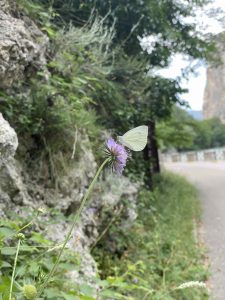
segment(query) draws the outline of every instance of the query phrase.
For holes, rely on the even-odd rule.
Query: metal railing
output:
[[[160,157],[161,161],[166,162],[184,162],[203,161],[225,161],[225,147],[220,147],[222,148],[215,148],[203,150],[195,151],[179,152],[165,153],[160,155]]]

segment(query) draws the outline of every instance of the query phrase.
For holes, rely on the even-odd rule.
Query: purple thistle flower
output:
[[[121,175],[126,165],[126,161],[128,157],[128,154],[123,145],[117,143],[113,138],[109,138],[106,143],[106,152],[107,156],[111,157],[110,163],[112,167],[112,170]]]

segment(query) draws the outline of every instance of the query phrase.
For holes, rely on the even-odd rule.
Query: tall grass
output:
[[[143,290],[135,290],[127,294],[137,299],[166,300],[178,299],[181,300],[198,300],[208,299],[206,288],[189,288],[181,290],[176,290],[176,287],[185,282],[192,281],[197,281],[204,282],[207,278],[207,271],[204,266],[204,249],[195,241],[193,231],[194,229],[193,220],[199,218],[200,214],[200,210],[197,195],[195,188],[184,179],[173,174],[165,173],[155,178],[155,188],[152,193],[144,189],[140,192],[138,200],[138,206],[139,214],[135,224],[130,230],[120,227],[118,223],[112,228],[105,240],[101,242],[95,252],[102,270],[102,276],[106,278],[109,276],[124,276],[129,280],[152,290],[151,294]],[[118,244],[117,254],[120,253],[115,260],[115,253],[110,252],[109,244]],[[99,254],[101,248],[102,256]]]

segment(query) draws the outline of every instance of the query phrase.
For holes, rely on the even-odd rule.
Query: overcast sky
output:
[[[190,89],[187,94],[183,94],[182,97],[190,103],[191,109],[196,110],[202,110],[203,98],[204,90],[206,82],[206,69],[204,66],[200,66],[197,70],[197,76],[191,75],[189,78],[188,82],[184,80],[182,82],[182,87]],[[215,21],[215,19],[207,17],[206,12],[207,11],[212,8],[219,8],[225,10],[225,0],[214,0],[213,3],[205,7],[204,10],[198,12],[198,18],[199,26],[204,28],[204,32],[209,32],[214,34],[218,34],[219,32],[223,31],[222,27],[219,22]],[[164,76],[174,78],[181,75],[181,69],[185,68],[188,64],[186,60],[180,55],[176,55],[173,60],[169,68],[164,70],[160,71],[160,74]]]

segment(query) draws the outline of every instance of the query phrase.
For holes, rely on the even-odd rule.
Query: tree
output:
[[[225,125],[218,119],[216,118],[212,118],[214,119],[204,120],[200,122],[196,122],[195,127],[195,133],[196,135],[194,139],[192,149],[205,149],[209,148],[220,147],[225,145]]]
[[[186,111],[174,105],[172,112],[171,118],[165,122],[164,120],[158,123],[157,130],[157,136],[160,146],[161,150],[164,151],[174,148],[179,151],[183,149],[190,149],[194,144],[194,140],[196,137],[195,127],[198,122],[192,118]]]
[[[154,50],[148,57],[150,65],[165,66],[170,58],[172,53],[187,53],[193,57],[198,57],[205,58],[205,50],[210,46],[204,38],[200,38],[196,33],[195,25],[185,22],[184,18],[194,15],[194,13],[197,7],[202,7],[209,1],[205,0],[186,0],[182,1],[176,0],[125,0],[121,2],[120,0],[56,0],[52,1],[40,0],[35,1],[47,6],[52,5],[53,9],[58,13],[58,18],[54,19],[60,26],[71,23],[75,26],[83,26],[87,24],[91,14],[96,14],[103,17],[106,25],[110,28],[114,23],[116,34],[114,41],[116,45],[122,45],[127,55],[139,55],[141,50],[137,36],[160,34],[163,43],[157,43]]]

